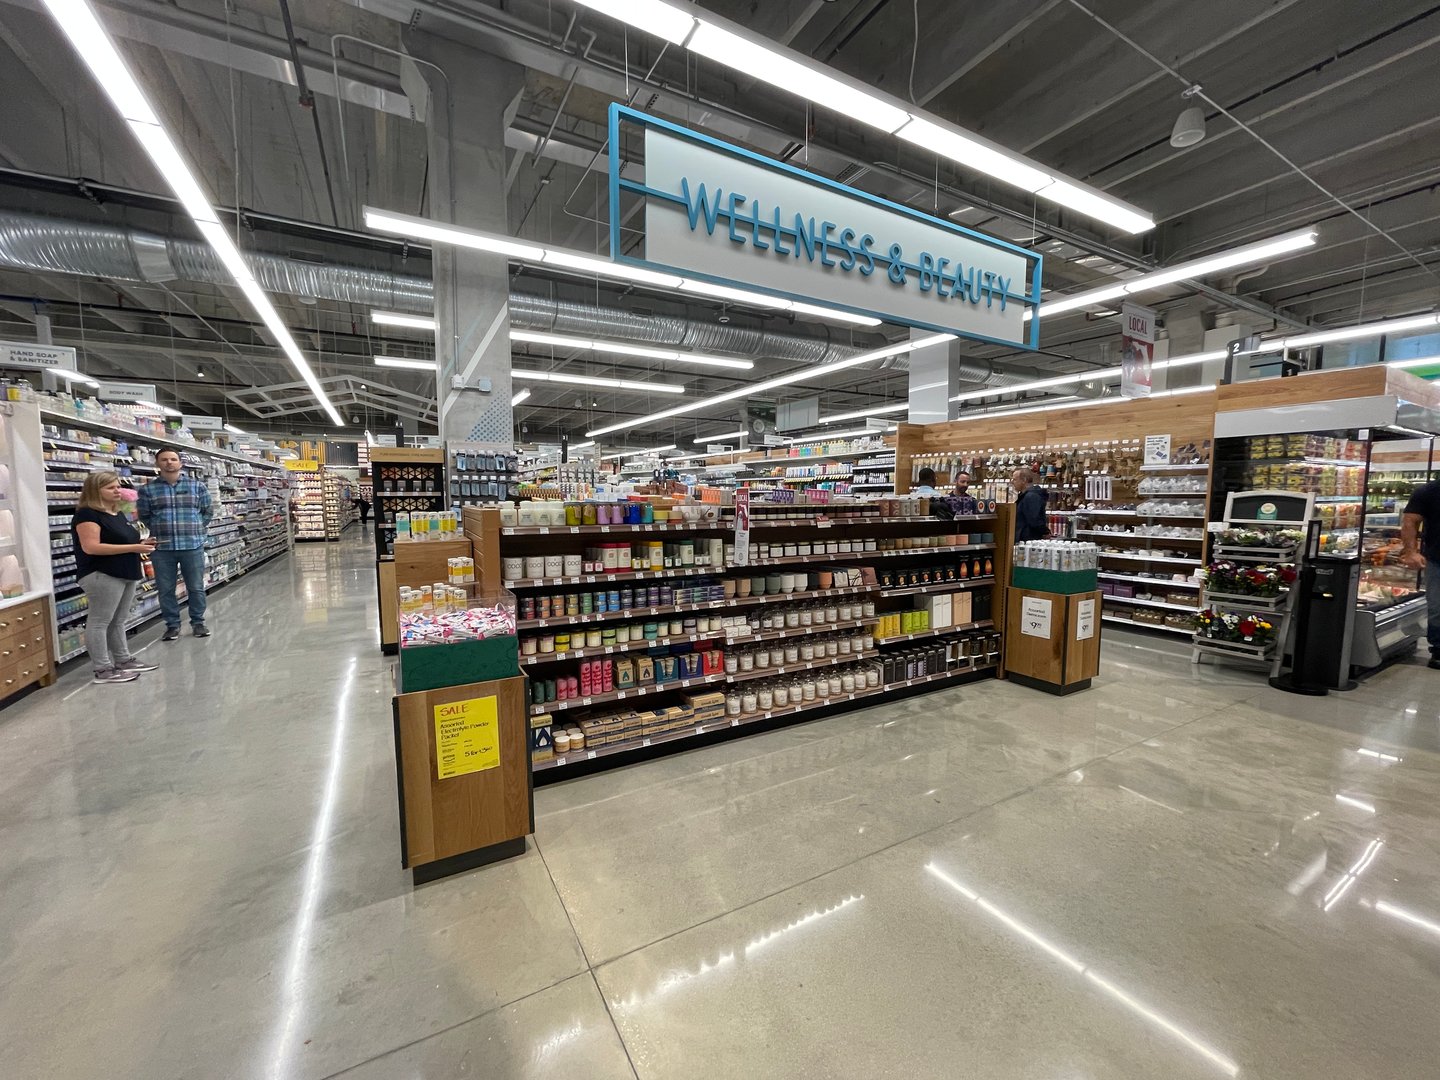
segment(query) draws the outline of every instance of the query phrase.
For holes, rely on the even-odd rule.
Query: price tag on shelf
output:
[[[593,760],[596,756],[596,752],[593,750],[589,750],[587,753],[587,760]]]
[[[595,575],[586,575],[583,580],[587,583],[594,583],[597,579]],[[578,583],[580,579],[576,578],[576,583]]]
[[[693,732],[697,735],[704,734],[704,729],[703,725],[696,725]]]
[[[604,525],[600,526],[600,533],[608,533],[611,531],[611,527],[608,525]]]
[[[616,700],[622,700],[626,698],[626,691],[621,690],[616,692]]]
[[[733,728],[739,726],[740,721],[738,719],[732,718],[729,725]]]
[[[592,704],[592,697],[585,697],[581,699],[581,704],[584,706],[588,706]]]
[[[642,739],[641,747],[647,747],[651,745],[651,739],[647,737]]]
[[[615,646],[604,646],[604,653],[608,655],[615,651]]]
[[[564,765],[568,762],[566,757],[558,757],[554,759],[555,765],[560,766]]]
[[[538,531],[540,535],[548,535],[550,531],[549,527],[541,526]]]

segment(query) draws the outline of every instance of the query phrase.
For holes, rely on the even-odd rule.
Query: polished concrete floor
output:
[[[340,545],[310,545],[213,596],[213,638],[161,644],[152,628],[139,641],[163,669],[129,686],[91,686],[82,671],[0,713],[0,1072],[13,1080],[289,1078],[954,1078],[1046,1080],[1231,1077],[1377,1080],[1440,1077],[1440,674],[1406,663],[1346,696],[1289,698],[1238,670],[1191,667],[1179,644],[1107,630],[1103,677],[1092,690],[1061,701],[993,680],[757,736],[539,790],[536,842],[517,860],[414,890],[399,865],[388,673],[375,648],[373,565],[358,534]]]

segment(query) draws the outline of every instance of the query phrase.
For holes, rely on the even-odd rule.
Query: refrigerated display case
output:
[[[1347,576],[1355,583],[1349,668],[1363,672],[1412,651],[1425,632],[1425,600],[1420,572],[1399,565],[1401,514],[1411,491],[1433,474],[1433,437],[1418,438],[1396,426],[1378,425],[1321,431],[1240,435],[1218,439],[1212,508],[1222,502],[1227,492],[1254,486],[1314,495],[1314,517],[1322,523],[1320,554],[1356,561],[1358,572]],[[1336,402],[1335,419],[1343,421],[1344,402]]]

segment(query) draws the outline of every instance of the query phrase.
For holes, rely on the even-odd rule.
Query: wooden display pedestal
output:
[[[1018,683],[1058,695],[1064,695],[1088,688],[1099,671],[1101,620],[1101,595],[1098,591],[1069,594],[1054,593],[1009,586],[1006,599],[1005,668],[1008,677]]]
[[[400,586],[415,588],[448,581],[448,560],[457,557],[472,557],[471,540],[463,535],[451,540],[403,541],[395,543],[394,559],[377,562],[377,574],[382,652],[392,656],[398,647],[398,590]]]
[[[528,722],[526,717],[524,676],[398,695],[394,699],[394,725],[403,866],[411,870],[416,885],[525,852],[527,835],[534,829]]]

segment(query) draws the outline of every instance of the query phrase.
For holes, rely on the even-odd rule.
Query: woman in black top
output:
[[[138,531],[119,511],[122,477],[111,470],[96,470],[86,477],[71,524],[78,580],[86,595],[88,606],[85,640],[97,683],[126,682],[136,679],[140,672],[157,670],[155,666],[143,663],[129,655],[125,626],[139,581],[143,578],[141,555],[150,553],[156,547],[153,537],[142,540]]]

